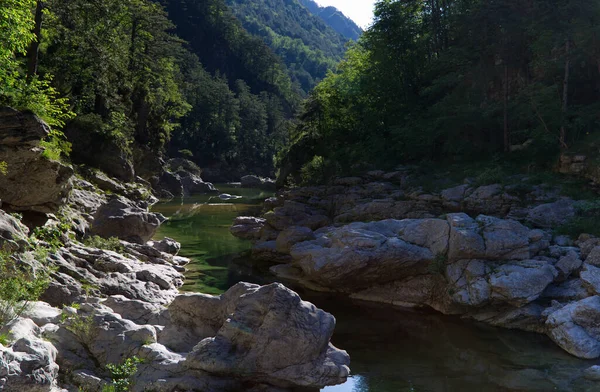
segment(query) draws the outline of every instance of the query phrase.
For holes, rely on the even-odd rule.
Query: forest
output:
[[[216,166],[268,175],[273,173],[273,157],[286,143],[294,116],[303,97],[342,58],[346,39],[296,2],[289,6],[281,2],[264,4],[244,19],[234,14],[241,11],[222,0],[195,1],[189,0],[166,0],[158,3],[150,0],[115,1],[8,0],[0,8],[2,52],[0,58],[0,104],[32,110],[56,129],[48,142],[55,156],[68,157],[71,142],[77,144],[84,133],[88,144],[118,146],[130,160],[142,160],[147,154],[190,158],[203,167]],[[269,25],[268,13],[290,12],[285,25]],[[71,157],[76,162],[85,158],[77,146]],[[256,31],[244,28],[250,18]]]
[[[551,165],[559,152],[573,149],[596,136],[600,91],[599,6],[593,2],[571,1],[383,0],[376,3],[374,24],[354,43],[312,12],[323,12],[315,4],[279,1],[194,0],[62,1],[7,0],[1,8],[0,103],[34,111],[56,129],[48,142],[58,154],[68,154],[70,140],[85,132],[119,145],[134,159],[142,152],[165,156],[186,156],[203,167],[218,166],[265,175],[279,174],[280,183],[301,183],[303,176],[318,180],[375,167],[388,169],[408,162],[460,162],[490,158]]]
[[[283,178],[291,175],[299,182],[303,169],[306,176],[326,177],[341,172],[349,173],[369,167],[390,168],[402,163],[433,162],[464,162],[494,157],[499,161],[513,160],[542,165],[553,165],[559,152],[575,148],[597,132],[600,88],[600,53],[598,44],[600,21],[600,8],[596,2],[535,0],[527,1],[428,0],[385,1],[377,2],[374,24],[348,52],[336,70],[317,86],[305,103],[290,147],[283,153],[280,163]]]

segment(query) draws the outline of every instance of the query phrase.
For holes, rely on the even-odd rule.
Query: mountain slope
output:
[[[322,7],[312,0],[297,0],[303,5],[313,14],[321,18],[326,24],[346,38],[355,41],[362,35],[362,29],[353,21],[336,8],[331,6],[327,7]]]
[[[345,51],[345,46],[347,39],[332,29],[319,17],[314,15],[305,7],[295,0],[227,0],[228,5],[247,31],[256,36],[260,37],[286,64],[291,78],[294,82],[304,93],[308,93],[341,59]]]
[[[193,154],[195,162],[203,167],[216,167],[226,171],[233,168],[241,172],[226,180],[238,178],[240,173],[251,172],[271,176],[274,152],[287,133],[287,124],[300,101],[299,93],[288,76],[285,64],[260,38],[248,33],[223,0],[162,0],[170,19],[174,22],[176,34],[187,42],[185,46],[193,53],[181,61],[185,93],[191,109],[173,136],[170,148],[172,155],[188,150]],[[203,66],[197,66],[198,59]]]

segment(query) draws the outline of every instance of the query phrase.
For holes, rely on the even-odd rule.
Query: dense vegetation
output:
[[[45,0],[6,0],[0,8],[0,104],[32,110],[58,129],[65,127],[70,138],[85,134],[94,136],[86,139],[101,147],[106,142],[118,146],[132,159],[137,149],[159,156],[165,154],[191,156],[201,166],[235,167],[238,172],[253,171],[263,174],[272,174],[274,152],[283,145],[289,132],[290,121],[299,106],[302,96],[342,57],[344,39],[297,3],[268,2],[258,12],[233,2],[235,14],[224,0],[193,1],[189,0],[74,1]],[[59,133],[55,133],[48,146],[55,148],[48,157],[55,159],[70,149]],[[249,32],[244,28],[251,20],[260,21],[261,27]],[[287,15],[282,25],[274,22],[273,15],[280,11]]]
[[[175,134],[170,148],[172,155],[181,150],[190,150],[194,155],[194,160],[203,167],[215,165],[234,167],[241,172],[251,170],[265,175],[272,171],[274,151],[281,146],[287,135],[288,122],[300,102],[300,98],[291,81],[282,62],[262,40],[247,33],[223,0],[212,0],[200,2],[188,0],[171,0],[163,2],[170,18],[176,25],[176,33],[190,44],[184,45],[188,50],[183,59],[181,68],[184,75],[182,89],[192,109],[181,121],[181,126]]]
[[[324,78],[328,70],[333,69],[342,58],[345,50],[346,39],[327,25],[320,17],[314,15],[305,7],[296,1],[274,0],[227,0],[233,11],[248,32],[263,39],[284,62],[291,78],[303,95],[312,90],[316,83]]]
[[[374,24],[348,52],[337,72],[327,77],[314,91],[305,105],[290,148],[281,160],[281,179],[291,174],[298,180],[302,171],[307,176],[325,173],[349,172],[371,166],[390,168],[402,163],[427,160],[460,161],[499,156],[500,161],[524,156],[529,163],[552,163],[560,150],[566,150],[597,130],[600,89],[600,54],[598,47],[600,8],[597,3],[578,0],[559,2],[544,0],[517,1],[513,0],[486,1],[472,0],[382,0],[377,3]]]

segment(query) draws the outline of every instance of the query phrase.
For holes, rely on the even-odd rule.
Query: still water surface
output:
[[[579,371],[599,362],[578,360],[565,353],[542,335],[499,329],[429,312],[415,312],[348,300],[333,296],[309,292],[295,287],[301,296],[334,315],[338,321],[332,343],[350,352],[353,375],[345,385],[325,388],[323,392],[483,392],[532,391],[599,392],[600,387],[577,377]],[[274,280],[261,266],[253,266],[244,254],[250,247],[250,243],[233,237],[228,230],[235,216],[260,214],[262,201],[271,194],[258,190],[237,188],[227,185],[219,185],[221,192],[244,196],[242,199],[223,202],[217,197],[201,196],[181,199],[159,204],[153,209],[170,218],[157,233],[157,238],[168,236],[182,243],[181,255],[192,259],[183,290],[219,294],[241,280],[265,284]]]

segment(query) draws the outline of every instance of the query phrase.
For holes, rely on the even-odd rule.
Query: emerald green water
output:
[[[241,240],[232,236],[228,231],[234,218],[238,216],[259,214],[264,200],[272,195],[272,193],[254,189],[240,188],[225,184],[216,184],[217,188],[223,193],[242,196],[241,199],[222,201],[216,196],[200,195],[157,204],[153,209],[154,213],[158,211],[170,219],[161,226],[155,237],[159,239],[165,237],[173,238],[182,244],[180,255],[194,260],[187,266],[186,281],[182,290],[200,292],[212,294],[219,294],[226,290],[233,284],[237,283],[229,268],[232,260],[251,247],[250,242]]]
[[[587,392],[600,391],[600,385],[580,378],[581,370],[600,362],[579,360],[564,352],[543,335],[500,329],[426,311],[411,311],[344,299],[331,295],[315,293],[291,286],[306,300],[333,314],[338,321],[332,343],[348,351],[352,359],[351,367],[353,374],[345,385],[323,388],[323,392],[473,392],[546,391]],[[237,239],[229,233],[229,227],[236,216],[259,214],[263,200],[271,195],[266,192],[220,185],[220,192],[241,195],[242,199],[224,202],[215,197],[201,196],[159,204],[153,209],[170,218],[161,228],[156,237],[170,236],[182,244],[181,255],[192,258],[193,262],[188,266],[187,281],[184,290],[216,294],[221,293],[240,280],[263,284],[275,281],[266,268],[256,265],[243,255],[251,246],[250,242]]]

